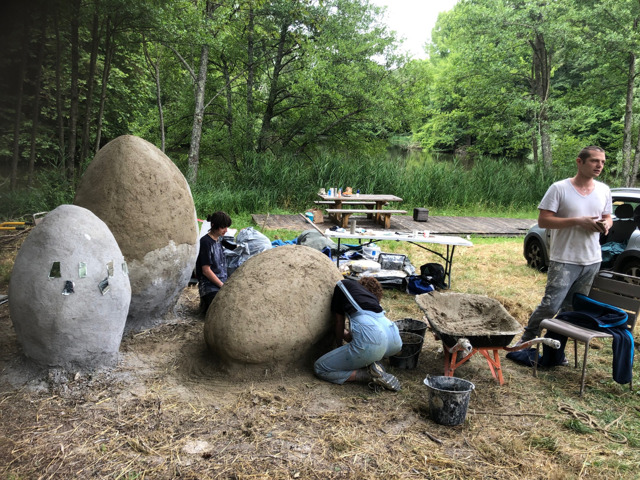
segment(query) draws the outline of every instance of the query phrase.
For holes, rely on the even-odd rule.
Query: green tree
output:
[[[580,3],[579,17],[586,40],[583,45],[582,56],[590,59],[580,63],[589,62],[589,68],[582,71],[586,73],[583,81],[587,96],[602,103],[602,92],[608,92],[606,96],[613,105],[602,104],[600,108],[618,111],[623,106],[622,143],[616,142],[621,151],[621,162],[619,176],[624,185],[632,186],[638,173],[639,148],[636,144],[635,161],[632,161],[633,150],[632,145],[634,137],[640,138],[637,132],[633,132],[634,118],[634,103],[637,96],[637,58],[640,53],[640,34],[638,28],[640,20],[640,3],[636,0],[599,0]]]
[[[422,130],[422,140],[428,144],[431,133],[445,125],[448,135],[443,138],[449,147],[465,145],[470,149],[486,153],[520,157],[526,148],[536,156],[541,149],[544,166],[550,167],[552,162],[551,137],[554,96],[554,73],[563,63],[566,56],[565,42],[568,35],[567,2],[554,2],[515,0],[461,0],[452,10],[441,16],[433,38],[432,61],[437,70],[431,117]]]

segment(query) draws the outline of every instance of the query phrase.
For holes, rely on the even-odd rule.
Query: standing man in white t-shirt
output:
[[[592,283],[601,263],[600,233],[607,234],[612,224],[612,201],[609,186],[595,180],[602,172],[606,159],[604,150],[596,146],[590,146],[581,150],[576,160],[577,166],[577,173],[574,177],[556,182],[548,190],[538,206],[539,212],[538,225],[543,228],[551,229],[550,260],[544,297],[532,314],[524,333],[518,344],[534,339],[540,335],[540,324],[543,319],[554,317],[558,311],[572,310],[572,300],[575,293],[588,294]]]

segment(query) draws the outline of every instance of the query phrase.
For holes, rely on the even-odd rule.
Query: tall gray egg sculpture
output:
[[[187,285],[195,265],[198,248],[198,233],[195,207],[188,183],[178,168],[164,153],[152,144],[136,136],[125,135],[117,138],[107,144],[97,153],[84,174],[77,189],[74,204],[84,207],[92,211],[108,225],[116,239],[129,266],[132,298],[125,330],[138,331],[162,322],[162,317],[175,305],[181,292]]]
[[[32,230],[18,252],[11,275],[9,289],[10,314],[18,340],[26,356],[43,366],[61,366],[67,368],[109,366],[116,363],[131,297],[128,269],[117,242],[106,224],[89,210],[73,205],[61,205],[46,215],[41,223]]]

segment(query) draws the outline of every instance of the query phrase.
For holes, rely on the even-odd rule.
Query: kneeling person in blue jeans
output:
[[[371,382],[393,391],[400,391],[400,383],[396,377],[386,372],[378,362],[384,357],[393,355],[401,351],[402,343],[398,329],[395,323],[387,319],[380,303],[383,293],[380,283],[373,277],[364,277],[358,282],[348,279],[337,282],[332,300],[331,309],[336,318],[335,333],[338,347],[319,358],[315,363],[314,370],[318,377],[329,382],[340,384],[350,381]],[[345,329],[345,316],[349,316],[350,332]],[[349,343],[343,345],[343,340]]]

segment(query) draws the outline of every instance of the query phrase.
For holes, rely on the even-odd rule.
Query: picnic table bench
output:
[[[376,202],[372,201],[345,200],[341,200],[341,204],[346,205],[376,205]],[[329,205],[335,205],[337,201],[333,200],[318,200],[313,202],[316,204]]]
[[[343,228],[348,228],[349,219],[352,214],[365,214],[368,216],[375,214],[377,223],[380,223],[386,229],[390,228],[390,219],[392,214],[404,214],[408,213],[404,210],[378,209],[341,209],[327,209],[327,212],[334,217],[339,225]]]

